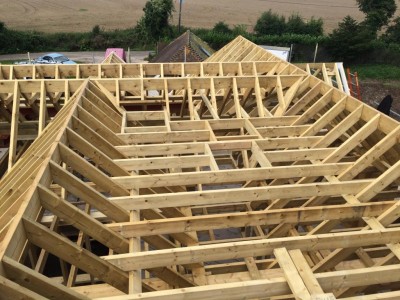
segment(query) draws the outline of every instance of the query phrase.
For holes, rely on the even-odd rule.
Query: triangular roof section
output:
[[[121,58],[121,54],[119,55],[114,51],[110,51],[108,55],[106,57],[102,62],[102,64],[117,64],[119,63],[122,64],[126,62]]]
[[[379,112],[292,65],[260,52],[268,61],[214,62],[179,64],[118,65],[114,78],[7,80],[0,80],[0,98],[18,100],[22,94],[46,97],[46,90],[40,89],[42,81],[50,91],[54,85],[66,86],[75,92],[65,100],[61,110],[0,182],[0,288],[2,297],[38,299],[52,298],[75,299],[250,299],[292,296],[305,299],[330,299],[350,297],[354,300],[398,297],[398,247],[400,232],[397,222],[399,212],[400,124]],[[120,76],[137,69],[141,76],[134,79]],[[102,74],[100,65],[89,70]],[[80,73],[88,74],[84,66],[79,66]],[[249,56],[239,52],[230,55]]]
[[[301,69],[309,74],[317,77],[329,85],[336,87],[341,91],[349,91],[346,75],[342,63],[311,63],[289,64],[284,60],[262,47],[255,44],[241,36],[240,35],[206,60],[208,62],[254,62],[258,61],[269,62],[283,62],[276,67],[287,67],[294,66]]]
[[[233,62],[246,61],[253,62],[257,61],[286,62],[265,49],[259,46],[248,40],[242,36],[239,36],[233,40],[218,51],[209,57],[206,61],[209,62]]]
[[[165,47],[153,58],[151,62],[155,63],[172,62],[200,62],[205,60],[213,54],[214,50],[205,42],[189,30],[188,30]]]

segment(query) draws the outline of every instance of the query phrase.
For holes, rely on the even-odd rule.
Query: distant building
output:
[[[188,30],[182,35],[160,50],[159,50],[157,55],[150,61],[156,63],[167,62],[200,62],[205,60],[212,55],[214,51],[207,43],[202,40],[197,36]]]

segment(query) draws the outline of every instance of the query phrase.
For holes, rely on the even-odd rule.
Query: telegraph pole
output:
[[[181,16],[182,4],[183,0],[180,0],[179,13],[178,29],[179,34],[181,31]]]

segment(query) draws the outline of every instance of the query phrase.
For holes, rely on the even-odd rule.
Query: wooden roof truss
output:
[[[102,64],[125,64],[125,61],[120,57],[119,57],[115,51],[112,51],[102,62]]]
[[[0,80],[0,95],[13,98],[13,106],[27,94],[38,93],[39,100],[44,98],[43,87],[49,92],[63,92],[63,107],[45,128],[43,112],[39,112],[38,136],[0,182],[0,297],[36,299],[52,298],[75,299],[345,299],[395,299],[400,297],[400,230],[398,226],[400,165],[399,154],[400,124],[306,72],[281,61],[261,62],[228,62],[189,64],[117,65],[119,70],[138,69],[140,73],[131,77],[13,80]],[[247,43],[239,39],[232,46],[245,53]],[[158,78],[144,76],[146,68],[160,71]],[[12,129],[22,123],[14,113]],[[50,66],[56,71],[64,66]]]

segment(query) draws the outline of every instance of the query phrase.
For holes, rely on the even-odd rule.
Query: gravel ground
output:
[[[400,121],[400,80],[383,80],[365,79],[360,81],[360,85],[363,102],[368,104],[375,108],[376,108],[378,104],[386,95],[390,94],[393,98],[392,110],[391,117],[399,121]]]
[[[91,51],[89,52],[61,52],[66,56],[75,61],[82,63],[100,63],[104,60],[105,56],[105,51]],[[130,54],[131,62],[136,63],[145,62],[145,58],[149,55],[150,51],[131,51]],[[0,61],[19,60],[28,60],[28,54],[26,53],[24,54],[16,54],[0,55]],[[29,53],[32,60],[47,53]]]

